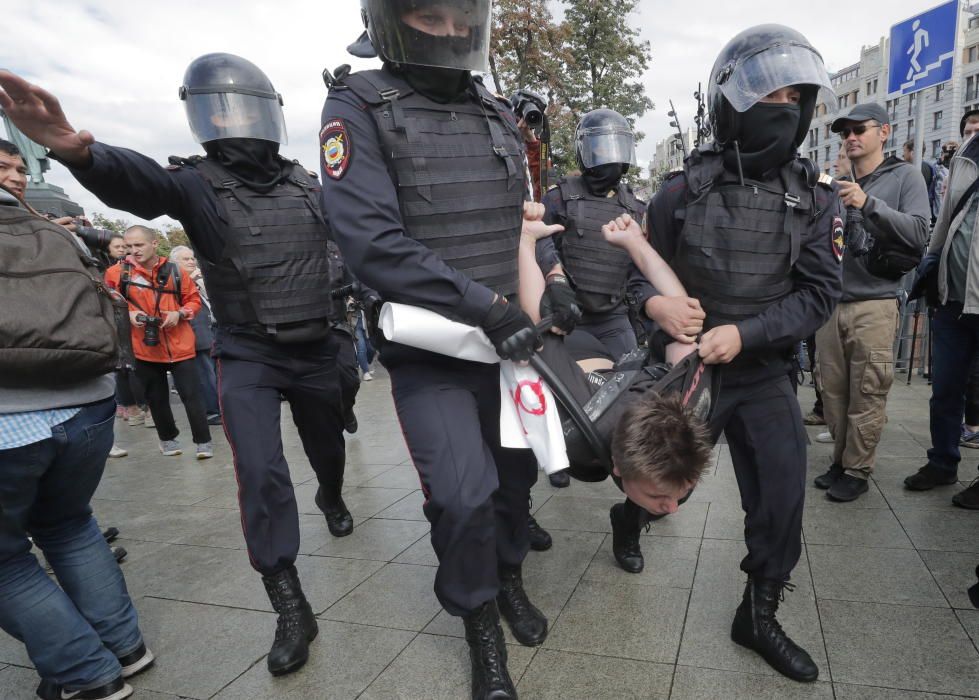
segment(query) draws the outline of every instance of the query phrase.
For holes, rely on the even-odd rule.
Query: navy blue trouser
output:
[[[337,369],[343,407],[345,415],[353,411],[357,395],[360,388],[360,376],[358,372],[358,361],[353,338],[348,332],[333,328],[332,333],[337,343]]]
[[[806,437],[798,402],[787,374],[750,381],[748,375],[738,375],[725,366],[722,370],[722,387],[709,422],[712,440],[716,442],[722,432],[727,440],[745,514],[745,542],[749,552],[740,564],[746,574],[786,582],[801,556],[801,536],[806,474]]]
[[[27,652],[39,675],[72,691],[96,688],[117,678],[122,670],[117,658],[134,652],[142,642],[137,616],[120,569],[91,512],[90,501],[100,481],[112,442],[116,402],[111,398],[82,408],[74,417],[52,428],[52,437],[28,445],[0,451],[0,628],[25,644]],[[47,576],[30,549],[29,534],[45,555],[59,582]]]
[[[217,392],[216,370],[214,361],[211,356],[210,348],[198,349],[194,360],[200,380],[202,399],[204,403],[206,412],[208,417],[220,414]]]
[[[413,350],[416,361],[388,365],[398,417],[426,499],[423,510],[431,525],[431,542],[440,562],[434,588],[441,605],[452,615],[463,616],[496,596],[499,589],[498,566],[520,566],[529,548],[529,492],[537,478],[537,463],[531,451],[501,448],[499,366],[457,360]],[[382,354],[382,363],[389,356],[387,348]]]
[[[288,401],[306,454],[328,501],[340,497],[345,461],[342,412],[336,360],[337,346],[333,338],[306,344],[280,345],[249,336],[234,335],[218,329],[214,352],[217,361],[219,393],[224,429],[233,453],[243,530],[252,566],[263,575],[273,575],[295,563],[299,547],[298,511],[288,465],[283,454],[280,424],[281,395]]]
[[[932,394],[929,404],[930,427],[932,446],[927,453],[929,463],[955,475],[960,459],[959,442],[962,418],[966,403],[966,388],[972,362],[979,349],[979,316],[971,314],[961,315],[961,303],[953,302],[935,309],[931,325],[933,349]]]

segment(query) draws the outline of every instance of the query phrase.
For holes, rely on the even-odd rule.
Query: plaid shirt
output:
[[[81,409],[77,407],[13,413],[0,414],[0,450],[6,450],[36,443],[52,437],[52,427],[59,425],[75,416]]]

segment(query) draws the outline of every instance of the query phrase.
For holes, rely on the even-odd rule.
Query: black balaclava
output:
[[[620,163],[610,163],[587,169],[583,172],[582,177],[587,187],[592,194],[598,196],[603,196],[618,186],[622,177],[628,169],[628,166]]]
[[[244,138],[228,138],[205,142],[203,146],[208,156],[232,172],[240,181],[251,189],[263,193],[269,191],[291,174],[292,164],[278,157],[279,143],[262,139]]]
[[[399,69],[403,77],[416,91],[434,101],[443,104],[457,102],[469,87],[471,79],[469,71],[455,69],[409,65],[401,65]]]
[[[741,168],[746,176],[759,178],[768,172],[781,166],[787,162],[795,155],[796,149],[795,140],[801,116],[800,106],[796,104],[772,103],[758,102],[739,116],[739,132],[737,137]],[[724,162],[729,171],[738,173],[737,155],[732,143],[724,149]]]

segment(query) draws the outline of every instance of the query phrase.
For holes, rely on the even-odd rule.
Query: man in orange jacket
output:
[[[131,226],[124,237],[132,252],[123,262],[108,269],[105,276],[107,285],[121,292],[129,304],[133,329],[132,342],[136,363],[135,374],[142,383],[159,438],[161,452],[166,456],[179,455],[181,451],[177,437],[179,432],[175,424],[169,401],[168,371],[173,375],[177,390],[184,404],[199,460],[214,456],[199,377],[195,365],[195,336],[189,322],[201,309],[201,300],[196,286],[182,268],[157,254],[157,233],[143,226]]]

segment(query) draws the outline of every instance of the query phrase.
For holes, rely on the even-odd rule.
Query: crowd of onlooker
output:
[[[831,466],[814,481],[834,501],[853,501],[866,491],[876,458],[876,450],[886,419],[886,400],[894,375],[894,345],[903,304],[925,297],[930,325],[930,355],[927,359],[932,387],[929,411],[931,442],[926,463],[903,481],[907,490],[924,491],[959,483],[960,447],[979,448],[979,240],[974,234],[979,208],[979,143],[970,139],[979,129],[979,110],[969,110],[960,118],[960,141],[944,143],[938,161],[920,160],[920,179],[912,167],[916,149],[913,139],[904,143],[903,160],[884,157],[883,149],[891,130],[886,110],[877,104],[862,104],[831,126],[844,139],[834,168],[847,211],[843,298],[829,322],[807,343],[816,382],[816,402],[805,418],[806,424],[828,426],[815,440],[835,445]],[[864,229],[872,242],[906,243],[911,251],[928,249],[914,273],[885,276],[886,266],[861,249]],[[954,506],[979,510],[979,477],[951,498]],[[848,197],[849,183],[855,180],[866,194],[858,200]]]

